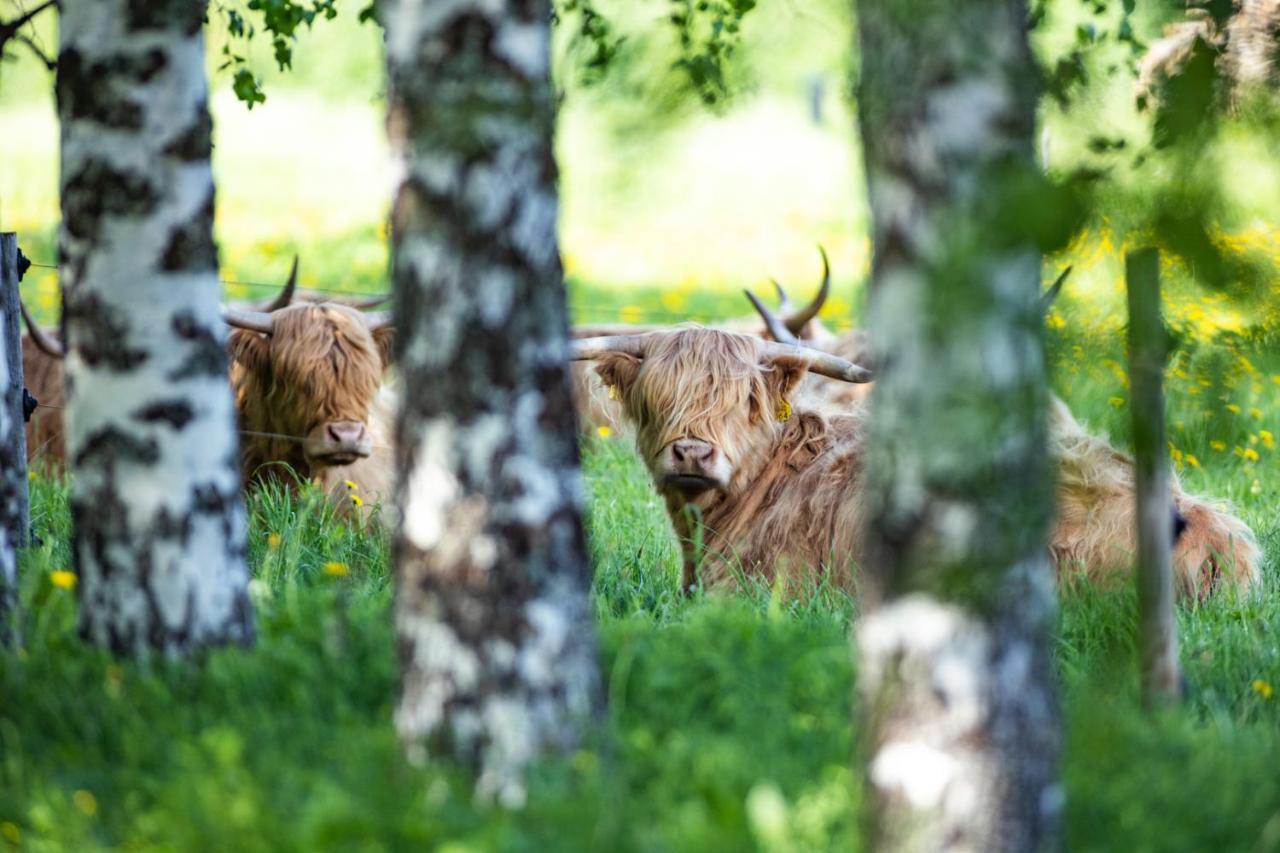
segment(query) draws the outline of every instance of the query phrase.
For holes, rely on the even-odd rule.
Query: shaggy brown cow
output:
[[[40,403],[26,426],[27,464],[33,470],[43,470],[51,474],[59,474],[64,470],[66,457],[63,412],[65,401],[63,382],[62,347],[56,333],[41,328],[32,318],[24,305],[20,304],[21,312],[29,330],[21,339],[24,384]]]
[[[370,419],[390,357],[392,331],[387,314],[364,314],[342,305],[323,303],[294,305],[269,314],[226,309],[223,317],[233,328],[228,343],[232,358],[231,378],[242,429],[242,468],[247,481],[312,479],[327,483],[358,460],[370,459],[376,447],[387,447],[387,425],[379,421],[371,431]],[[381,465],[368,468],[368,474],[379,474]],[[350,470],[344,478],[360,482]],[[373,483],[363,485],[373,492]]]
[[[637,447],[666,503],[684,552],[683,588],[692,587],[699,562],[705,587],[734,586],[737,572],[771,581],[782,571],[790,584],[825,577],[846,589],[852,589],[852,568],[860,554],[861,477],[867,404],[855,404],[840,412],[792,411],[791,400],[807,371],[840,379],[869,378],[866,372],[837,357],[714,330],[684,330],[575,342],[577,359],[595,358],[601,381],[615,388],[627,417],[635,427]],[[1054,400],[1050,446],[1059,470],[1059,488],[1049,550],[1062,579],[1078,572],[1097,581],[1128,577],[1134,560],[1132,462],[1102,440],[1086,434],[1060,401]],[[1174,553],[1181,591],[1203,598],[1225,583],[1245,589],[1257,581],[1257,547],[1247,527],[1237,519],[1175,486],[1175,505],[1186,524]],[[847,365],[859,373],[814,369],[818,363]]]

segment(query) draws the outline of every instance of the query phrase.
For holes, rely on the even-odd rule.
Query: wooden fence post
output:
[[[23,405],[23,380],[20,337],[17,234],[4,232],[0,237],[0,407],[0,645],[16,642],[18,638],[17,603],[17,549],[26,546],[29,533],[29,516],[25,424]]]
[[[1149,706],[1178,699],[1182,691],[1174,603],[1172,556],[1174,517],[1169,480],[1169,466],[1164,431],[1164,409],[1162,378],[1170,344],[1161,317],[1158,249],[1146,248],[1126,254],[1126,274],[1129,314],[1128,338],[1130,389],[1136,476],[1138,558],[1137,577],[1139,646],[1143,703]]]

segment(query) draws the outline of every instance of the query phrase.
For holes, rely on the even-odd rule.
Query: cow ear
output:
[[[617,389],[623,396],[627,393],[638,377],[641,363],[639,359],[627,353],[610,352],[600,356],[596,361],[595,371],[605,385]]]
[[[390,367],[392,360],[392,350],[394,342],[394,327],[390,326],[384,326],[373,331],[373,339],[378,349],[384,371]]]
[[[788,398],[803,379],[808,369],[808,362],[800,357],[783,356],[772,359],[768,365],[770,369],[766,373],[766,384],[774,401]]]
[[[231,359],[247,369],[254,370],[265,368],[269,361],[269,341],[267,337],[257,332],[238,328],[232,328],[228,338],[228,349]]]

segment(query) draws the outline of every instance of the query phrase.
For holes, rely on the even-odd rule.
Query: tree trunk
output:
[[[1138,559],[1137,574],[1139,647],[1143,698],[1147,706],[1179,698],[1181,684],[1174,602],[1171,520],[1174,516],[1170,490],[1168,462],[1164,433],[1162,378],[1168,351],[1168,337],[1162,322],[1160,310],[1158,250],[1151,248],[1127,253],[1126,272],[1129,308],[1128,342],[1131,403],[1134,443]]]
[[[211,127],[204,70],[203,1],[65,0],[61,12],[57,93],[62,132],[62,225],[60,261],[64,295],[64,339],[70,347],[66,368],[68,450],[74,475],[71,502],[82,633],[91,641],[125,655],[157,651],[174,657],[206,645],[250,641],[252,634],[245,556],[246,523],[240,487],[213,235],[214,187],[210,163]]]
[[[16,234],[0,234],[0,370],[0,646],[15,644],[19,639],[17,605],[17,550],[27,544],[29,520],[25,428],[23,414],[23,380],[18,281],[18,248]]]
[[[1034,155],[1035,69],[1027,42],[1025,5],[1017,0],[977,0],[960,4],[867,0],[858,4],[862,70],[858,109],[873,216],[874,254],[869,323],[882,366],[873,396],[870,445],[877,449],[867,461],[867,544],[863,608],[857,634],[867,765],[867,818],[874,847],[889,850],[1033,850],[1057,847],[1061,792],[1056,775],[1060,733],[1048,641],[1055,603],[1045,544],[1052,492],[1046,445],[1047,401],[1039,303],[1039,252],[1019,227],[1027,218],[1011,199],[1039,181]]]
[[[398,428],[400,529],[396,540],[397,625],[403,674],[396,726],[414,759],[433,747],[477,769],[480,794],[516,805],[523,799],[522,769],[542,748],[568,748],[576,742],[580,723],[597,713],[601,702],[582,515],[582,492],[569,379],[566,304],[556,237],[557,202],[552,140],[554,108],[549,72],[549,8],[547,3],[389,0],[380,9],[386,30],[390,87],[389,134],[402,170],[393,212],[393,263],[398,316],[397,358],[406,391]]]

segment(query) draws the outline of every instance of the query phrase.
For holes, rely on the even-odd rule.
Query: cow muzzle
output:
[[[322,425],[313,430],[304,443],[304,452],[309,462],[313,464],[329,466],[347,465],[370,455],[372,446],[365,424],[355,421],[334,421]]]
[[[727,487],[731,472],[725,456],[713,444],[693,439],[683,439],[672,442],[664,449],[659,470],[661,484],[691,497],[715,489],[723,489]]]

